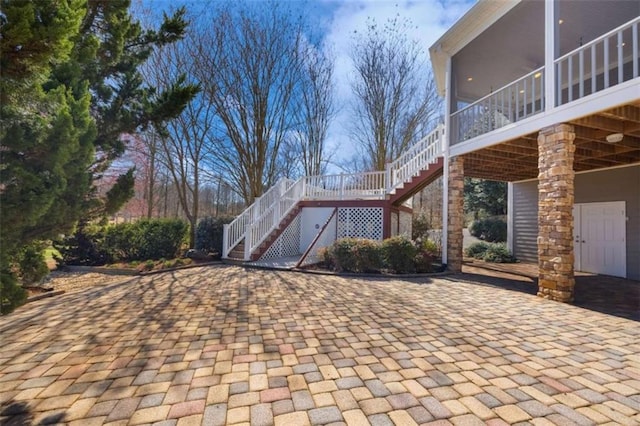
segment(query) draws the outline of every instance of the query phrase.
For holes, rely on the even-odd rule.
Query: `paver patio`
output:
[[[219,425],[223,424],[284,425],[325,424],[493,424],[640,424],[640,326],[637,322],[502,289],[465,283],[443,278],[404,280],[349,278],[226,267],[208,267],[144,277],[31,303],[0,319],[0,424],[106,424]]]

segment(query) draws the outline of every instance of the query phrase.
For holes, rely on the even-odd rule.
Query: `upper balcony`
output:
[[[540,128],[533,123],[549,125],[559,121],[567,121],[632,102],[637,105],[640,95],[640,43],[638,29],[640,22],[640,1],[560,0],[504,2],[482,0],[431,48],[431,56],[439,89],[446,94],[449,117],[449,144],[452,148],[464,145],[467,152],[473,150],[474,141],[483,139],[484,145],[501,142],[500,136],[519,137]],[[622,95],[605,99],[602,95],[617,91]],[[486,143],[494,134],[496,139]]]

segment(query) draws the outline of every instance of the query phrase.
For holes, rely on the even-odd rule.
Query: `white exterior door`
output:
[[[575,204],[574,209],[574,237],[575,269],[581,271],[622,277],[626,277],[626,215],[625,202],[607,202],[605,203],[595,203]]]

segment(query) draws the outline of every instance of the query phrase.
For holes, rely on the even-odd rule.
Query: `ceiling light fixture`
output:
[[[467,80],[468,81],[470,82],[473,81],[473,77],[468,77]]]
[[[616,143],[621,142],[624,136],[623,133],[614,133],[606,136],[606,141],[609,143]]]
[[[559,19],[558,24],[563,24],[564,22],[564,20],[563,19]]]
[[[534,78],[536,78],[536,79],[541,77],[542,73],[540,72],[536,72],[538,73],[534,74]]]

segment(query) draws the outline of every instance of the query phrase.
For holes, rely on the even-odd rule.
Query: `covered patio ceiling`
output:
[[[575,127],[576,138],[574,142],[576,146],[574,168],[576,172],[640,163],[640,100],[632,103],[568,122]],[[538,161],[537,132],[528,135],[464,155],[465,176],[502,181],[515,181],[538,178]],[[618,143],[606,142],[607,135],[621,132],[625,137]]]

